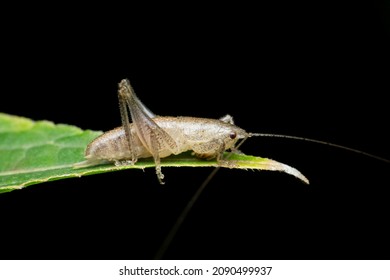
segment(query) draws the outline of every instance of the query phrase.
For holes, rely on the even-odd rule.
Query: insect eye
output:
[[[235,139],[237,135],[235,132],[231,132],[229,136],[231,139]]]

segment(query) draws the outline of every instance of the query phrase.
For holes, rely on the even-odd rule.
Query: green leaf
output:
[[[115,166],[110,164],[90,167],[81,169],[74,169],[73,164],[84,161],[84,151],[89,142],[101,134],[102,132],[87,130],[82,130],[78,127],[61,124],[56,125],[48,121],[33,121],[26,118],[0,113],[0,194],[31,185],[49,181],[95,174],[133,168],[141,169],[155,166],[152,159],[141,159],[133,166]],[[219,164],[215,161],[208,161],[197,159],[189,153],[185,153],[162,159],[161,166],[166,167],[213,167],[220,166],[230,168],[282,171],[295,176],[308,184],[308,180],[297,170],[289,166],[269,159],[239,154],[233,154],[226,160]]]

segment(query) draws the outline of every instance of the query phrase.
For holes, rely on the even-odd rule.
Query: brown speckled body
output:
[[[219,151],[217,148],[223,144],[225,150],[232,148],[238,139],[248,137],[248,133],[242,129],[228,122],[222,120],[188,117],[157,117],[152,120],[170,136],[173,138],[178,148],[173,151],[164,146],[160,145],[158,151],[161,158],[166,157],[172,154],[179,154],[186,151],[191,150],[201,157],[215,157]],[[87,160],[93,161],[100,160],[117,161],[126,160],[131,158],[131,151],[127,141],[123,127],[119,127],[105,133],[90,143],[87,148],[85,155]],[[135,154],[137,158],[145,158],[153,156],[145,146],[137,135],[134,125],[130,123],[131,131],[135,145]]]
[[[217,158],[217,161],[221,160],[224,151],[233,148],[238,139],[246,138],[250,136],[247,132],[234,125],[231,116],[227,115],[219,120],[189,117],[160,117],[151,112],[137,97],[128,80],[124,79],[119,84],[118,95],[122,126],[105,133],[91,142],[88,146],[85,153],[86,161],[75,164],[75,169],[100,164],[112,160],[116,165],[127,164],[135,164],[138,158],[153,157],[158,180],[162,185],[164,176],[161,170],[161,158],[191,150],[200,158]]]

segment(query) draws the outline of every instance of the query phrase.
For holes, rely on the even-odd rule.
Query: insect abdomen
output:
[[[110,161],[131,159],[131,151],[129,146],[127,140],[123,127],[119,127],[105,133],[98,137],[89,144],[86,149],[85,154],[86,159],[101,159]],[[134,143],[135,153],[138,158],[152,157],[149,151],[143,146],[131,124],[131,132]]]
[[[116,160],[120,160],[127,159],[131,157],[131,153],[124,131],[122,127],[117,128],[105,133],[90,143],[87,148],[85,152],[85,157],[88,159],[102,159],[111,161]],[[139,139],[135,139],[136,142]]]

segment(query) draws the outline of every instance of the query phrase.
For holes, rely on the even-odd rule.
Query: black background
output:
[[[181,6],[117,7],[111,11],[105,7],[45,7],[40,13],[32,12],[37,6],[6,11],[9,17],[2,24],[0,111],[39,120],[44,119],[90,129],[107,131],[121,124],[116,93],[118,81],[128,77],[142,101],[157,115],[182,115],[217,118],[229,113],[234,117],[237,125],[249,131],[293,135],[329,141],[389,158],[388,112],[390,34],[387,2],[329,2],[276,2],[251,6],[235,4]],[[307,186],[291,176],[280,173],[231,170],[220,170],[195,205],[166,253],[164,258],[184,259],[389,259],[390,246],[388,225],[389,209],[389,164],[343,150],[300,141],[268,138],[251,138],[241,147],[245,153],[272,158],[295,167],[310,179],[311,185]],[[153,169],[118,172],[40,184],[0,196],[1,259],[151,259],[183,208],[212,169],[164,168],[166,186],[159,185]]]

